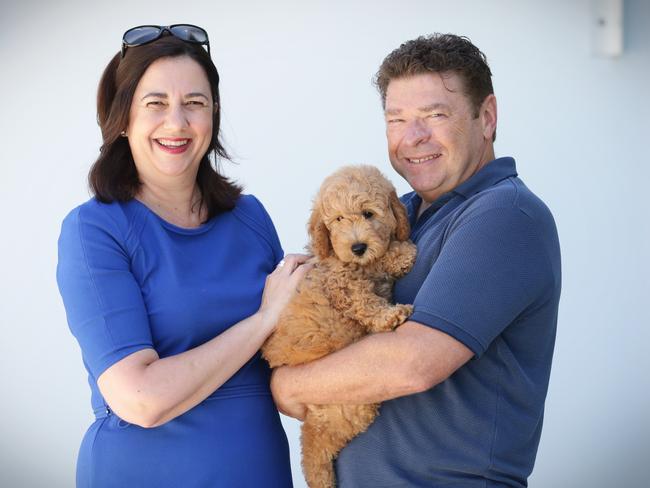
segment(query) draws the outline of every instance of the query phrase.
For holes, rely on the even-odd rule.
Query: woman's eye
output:
[[[156,108],[161,107],[165,104],[161,101],[150,101],[145,105],[148,107],[152,107]]]
[[[370,219],[374,216],[373,212],[369,211],[364,211],[362,214],[365,219]]]
[[[187,105],[194,106],[198,106],[202,107],[206,105],[201,101],[196,100],[192,100],[187,102]]]

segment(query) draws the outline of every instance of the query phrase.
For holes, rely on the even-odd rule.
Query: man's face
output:
[[[496,101],[493,95],[488,96],[481,107],[477,118],[469,99],[464,92],[461,78],[456,73],[427,73],[392,80],[387,87],[385,109],[385,115],[389,157],[393,167],[427,203],[452,190],[470,177],[494,157],[491,138],[496,126]]]

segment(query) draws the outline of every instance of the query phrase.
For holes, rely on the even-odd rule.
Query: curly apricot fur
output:
[[[369,166],[353,166],[343,168],[325,179],[315,200],[308,226],[310,241],[309,247],[318,261],[302,282],[294,300],[285,309],[276,330],[263,346],[262,353],[272,367],[302,364],[322,357],[346,346],[367,334],[392,330],[406,320],[412,311],[411,305],[391,304],[392,286],[395,280],[405,275],[411,268],[415,259],[415,246],[407,241],[410,230],[406,211],[396,195],[394,187],[376,168]],[[310,488],[330,488],[336,485],[332,462],[341,450],[353,437],[366,430],[377,415],[378,404],[365,405],[308,405],[306,418],[302,426],[302,459],[305,476]],[[367,246],[362,254],[356,254],[351,246],[361,244]]]

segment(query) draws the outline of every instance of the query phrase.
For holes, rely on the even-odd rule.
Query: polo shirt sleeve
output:
[[[63,222],[58,244],[57,282],[63,300],[69,326],[80,346],[85,364],[92,376],[96,379],[109,367],[125,357],[139,350],[153,347],[147,313],[139,285],[130,270],[130,259],[125,249],[123,229],[111,218],[96,209],[89,209],[82,206],[69,214]]]
[[[440,330],[454,337],[473,351],[476,357],[480,357],[497,335],[510,325],[541,297],[553,279],[551,266],[538,225],[520,209],[514,206],[505,208],[491,208],[458,220],[449,230],[441,249],[414,301],[414,310],[411,320]]]

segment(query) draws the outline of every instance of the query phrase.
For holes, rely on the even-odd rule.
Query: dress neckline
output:
[[[194,235],[201,234],[210,230],[214,226],[216,218],[215,217],[197,227],[189,228],[178,226],[167,221],[151,209],[145,204],[134,197],[132,201],[146,213],[152,216],[163,225],[162,226],[169,230],[179,234],[188,235]]]

